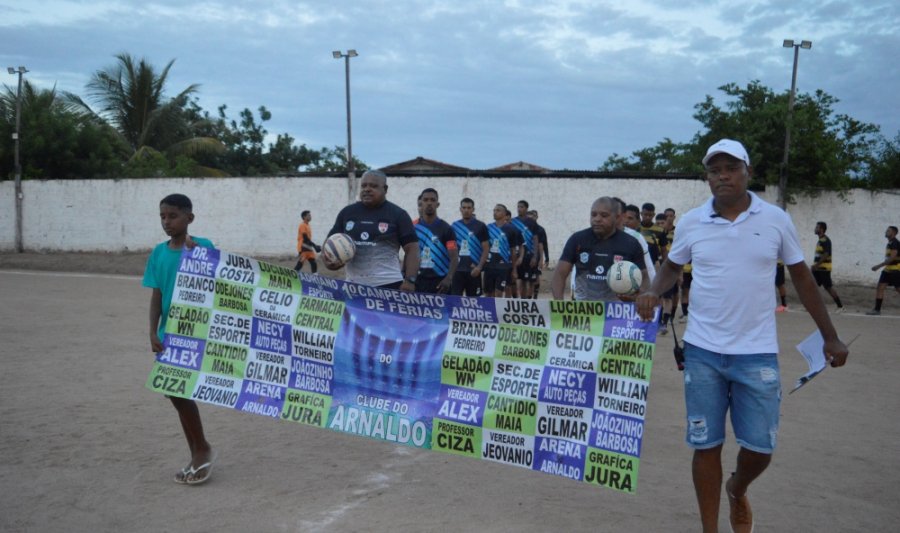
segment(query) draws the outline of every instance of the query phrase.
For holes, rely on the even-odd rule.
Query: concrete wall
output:
[[[209,238],[220,248],[251,255],[287,255],[294,252],[301,210],[312,210],[314,240],[320,244],[339,210],[346,204],[347,182],[345,178],[188,178],[176,179],[24,181],[24,245],[27,251],[146,251],[166,238],[158,222],[158,201],[169,193],[178,192],[188,195],[194,202],[196,219],[190,232]],[[653,202],[659,211],[672,206],[680,215],[706,201],[710,190],[702,180],[515,178],[459,178],[393,177],[389,179],[388,199],[406,209],[414,219],[417,215],[415,199],[424,187],[433,187],[440,192],[443,205],[438,213],[450,221],[457,219],[459,199],[469,197],[476,201],[476,212],[482,220],[489,220],[494,203],[504,203],[514,212],[517,200],[525,198],[541,215],[541,224],[547,229],[552,255],[555,260],[570,233],[587,227],[591,202],[602,195],[618,196],[631,203]],[[814,227],[816,220],[826,220],[834,247],[834,279],[840,281],[872,285],[878,277],[869,268],[883,259],[884,231],[888,225],[900,225],[900,196],[897,192],[875,193],[857,190],[848,194],[845,201],[832,192],[813,198],[802,198],[788,208],[798,229],[807,261],[811,261],[815,244]],[[15,242],[14,183],[0,182],[0,250],[13,251]],[[774,188],[760,195],[769,202],[777,201]]]

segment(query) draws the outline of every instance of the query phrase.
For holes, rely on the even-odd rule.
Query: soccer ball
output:
[[[638,291],[642,282],[642,275],[640,270],[634,263],[627,261],[620,261],[613,264],[608,272],[607,281],[610,288],[614,293],[621,295],[631,295]]]
[[[348,234],[339,233],[331,236],[326,240],[322,248],[322,253],[329,262],[344,264],[350,261],[354,257],[356,250],[356,245]]]

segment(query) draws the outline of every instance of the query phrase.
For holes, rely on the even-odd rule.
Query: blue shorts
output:
[[[709,449],[723,444],[725,440],[725,414],[730,408],[732,425],[737,442],[742,447],[760,453],[771,454],[776,447],[781,391],[777,354],[746,354],[738,355],[718,354],[684,342],[685,367],[684,375],[687,422],[686,443],[694,449]]]

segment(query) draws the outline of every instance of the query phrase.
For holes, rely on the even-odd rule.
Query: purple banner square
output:
[[[540,390],[538,399],[543,402],[551,402],[556,404],[583,407],[593,407],[593,393],[596,382],[596,374],[582,371],[552,367],[546,367],[543,371],[541,378]]]
[[[584,471],[587,450],[587,446],[562,439],[536,437],[534,460],[532,467],[535,470],[562,476],[572,479],[582,480]]]
[[[441,418],[474,426],[481,427],[488,394],[487,392],[441,385],[437,411],[435,416]]]

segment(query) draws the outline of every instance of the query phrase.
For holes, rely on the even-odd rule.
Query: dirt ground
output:
[[[171,478],[190,459],[175,412],[165,398],[144,388],[154,358],[148,343],[148,290],[139,285],[147,255],[41,254],[0,254],[0,361],[0,531],[144,532],[221,531],[384,532],[700,531],[690,474],[691,451],[684,444],[684,411],[681,378],[672,361],[672,336],[660,338],[654,363],[637,493],[633,496],[502,465],[384,443],[327,430],[287,424],[214,406],[200,406],[209,439],[220,454],[209,483],[199,486],[176,485]],[[872,288],[859,289],[858,298],[839,286],[849,312],[832,318],[845,340],[857,336],[847,367],[828,370],[794,395],[786,395],[807,368],[793,347],[815,329],[810,317],[795,306],[778,317],[783,398],[778,448],[770,468],[749,491],[758,531],[894,532],[900,519],[894,482],[900,463],[897,452],[900,366],[897,362],[900,318],[895,294],[887,294],[884,316],[868,318],[857,311],[870,308]],[[729,473],[737,448],[730,433],[723,455]],[[719,515],[722,531],[727,531],[727,502]]]

